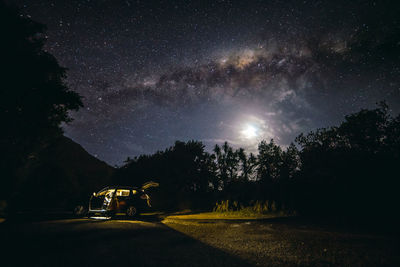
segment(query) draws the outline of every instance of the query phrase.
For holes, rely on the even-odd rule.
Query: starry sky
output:
[[[394,1],[222,1],[80,0],[8,0],[21,8],[21,12],[48,26],[46,49],[56,57],[61,65],[68,68],[68,86],[83,96],[84,108],[72,114],[74,122],[63,126],[66,135],[83,146],[88,152],[112,165],[121,165],[126,158],[150,153],[167,148],[177,140],[200,140],[210,152],[214,145],[227,141],[236,148],[241,147],[255,153],[259,141],[273,138],[279,145],[286,146],[300,133],[340,123],[346,114],[358,111],[362,108],[375,108],[375,103],[385,99],[394,115],[400,112],[400,10],[400,4]]]

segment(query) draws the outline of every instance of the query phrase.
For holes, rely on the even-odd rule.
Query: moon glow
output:
[[[258,132],[256,127],[252,125],[249,124],[244,127],[244,128],[241,132],[242,135],[247,139],[253,139],[258,136]]]

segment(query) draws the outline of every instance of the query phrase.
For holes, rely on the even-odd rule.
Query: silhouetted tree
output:
[[[1,0],[0,5],[0,31],[3,37],[0,43],[1,63],[2,64],[0,98],[0,120],[3,126],[0,132],[1,166],[2,185],[0,187],[6,192],[11,192],[10,187],[15,182],[16,171],[30,159],[35,157],[35,152],[45,146],[50,138],[61,133],[60,123],[72,121],[68,114],[68,110],[77,110],[82,104],[80,97],[77,93],[69,90],[65,82],[66,74],[66,69],[59,66],[56,59],[43,48],[46,39],[45,26],[33,21],[28,17],[19,14],[18,10],[8,7]]]
[[[258,147],[258,155],[257,162],[258,160],[257,171],[257,178],[261,187],[261,198],[268,200],[275,200],[279,197],[277,197],[276,183],[278,182],[280,173],[280,168],[282,164],[282,150],[279,146],[275,144],[272,138],[268,144],[266,141],[261,141]]]
[[[282,150],[280,146],[276,145],[272,138],[268,144],[266,141],[261,141],[258,147],[258,170],[257,168],[258,175],[258,180],[263,181],[275,180],[279,178],[279,174],[280,166],[282,163]]]
[[[226,141],[221,147],[217,145],[215,146],[214,150],[216,158],[217,169],[217,173],[220,183],[220,189],[226,189],[237,177],[238,164],[239,160],[237,152],[232,149]]]
[[[253,177],[254,169],[256,168],[257,160],[253,153],[251,153],[247,156],[243,148],[239,148],[236,152],[238,156],[239,162],[238,161],[239,167],[239,180],[245,182],[247,182],[251,180],[255,180],[255,177]]]
[[[398,138],[395,137],[398,132],[398,121],[390,116],[385,103],[380,103],[378,108],[371,110],[362,110],[357,113],[346,116],[344,121],[339,127],[333,127],[312,132],[305,136],[301,135],[296,139],[302,149],[300,154],[302,165],[301,172],[298,178],[300,184],[297,198],[298,209],[304,212],[323,214],[335,214],[346,217],[364,217],[371,212],[390,214],[390,209],[394,208],[393,204],[399,201],[395,190],[398,177],[400,162],[398,154],[392,147],[398,147]]]
[[[294,184],[296,181],[297,174],[299,173],[301,166],[301,162],[299,152],[296,146],[292,142],[282,153],[282,163],[279,169],[279,180],[275,190],[277,191],[277,196],[275,200],[279,209],[283,207],[281,206],[285,206],[285,208],[290,210],[294,210],[295,204],[294,192],[296,188]]]
[[[174,145],[164,151],[160,151],[152,155],[145,155],[127,160],[126,164],[120,169],[116,177],[118,183],[137,186],[149,180],[153,180],[159,182],[160,186],[153,195],[154,202],[159,208],[168,209],[188,208],[193,207],[209,206],[212,199],[212,193],[216,179],[214,172],[215,168],[214,157],[204,150],[204,146],[201,142],[193,141],[186,142],[176,141]]]

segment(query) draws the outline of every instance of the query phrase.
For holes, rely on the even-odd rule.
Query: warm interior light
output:
[[[116,192],[116,196],[129,196],[129,189],[118,189]]]

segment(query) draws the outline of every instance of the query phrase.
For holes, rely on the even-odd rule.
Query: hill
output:
[[[63,136],[59,136],[30,157],[29,162],[21,169],[17,186],[17,192],[13,199],[13,204],[18,206],[17,210],[56,209],[71,209],[78,202],[83,201],[87,201],[90,194],[109,184],[114,173],[114,168],[102,161],[89,154],[83,147],[67,137]]]

